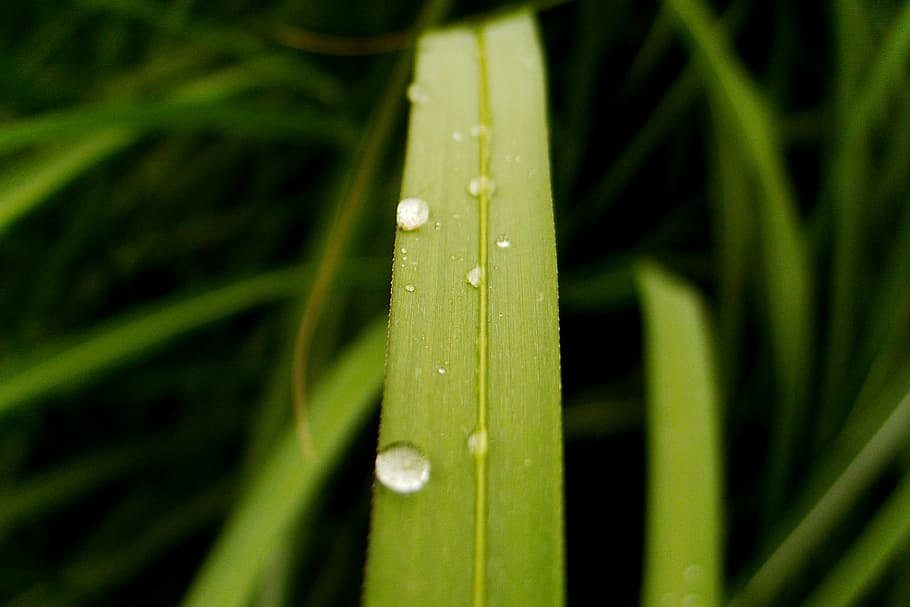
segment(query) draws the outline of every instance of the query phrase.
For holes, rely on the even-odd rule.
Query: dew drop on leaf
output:
[[[426,201],[420,198],[410,197],[401,200],[398,204],[396,214],[397,224],[400,229],[404,231],[412,231],[417,229],[426,223],[429,217],[429,207]]]
[[[380,483],[387,488],[399,494],[408,494],[418,492],[429,482],[431,465],[429,460],[419,448],[409,442],[395,442],[381,449],[377,455],[375,465],[375,476]]]
[[[416,105],[420,105],[428,103],[431,98],[430,93],[426,86],[418,82],[414,82],[408,86],[406,94],[410,102]]]
[[[478,288],[480,282],[481,274],[481,269],[479,266],[475,266],[475,267],[468,271],[465,277],[466,281],[473,287]]]
[[[495,190],[495,182],[487,176],[482,175],[472,178],[469,182],[467,188],[468,193],[475,197],[479,197],[483,193],[491,197]]]

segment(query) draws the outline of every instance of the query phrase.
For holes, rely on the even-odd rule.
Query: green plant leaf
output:
[[[182,295],[144,311],[129,313],[83,334],[46,347],[18,360],[7,362],[0,371],[0,415],[6,414],[34,399],[85,381],[95,374],[111,370],[140,354],[153,351],[175,337],[204,325],[258,305],[300,293],[309,283],[300,268],[289,268],[266,273],[192,295]]]
[[[419,491],[405,496],[381,484],[376,484],[364,599],[367,606],[483,605],[562,605],[564,595],[559,366],[555,247],[550,193],[543,75],[538,41],[530,15],[519,13],[471,27],[461,27],[426,35],[419,43],[402,197],[419,197],[429,203],[429,222],[413,232],[399,232],[396,238],[387,372],[379,441],[380,448],[403,441],[416,446],[431,464],[430,480]]]
[[[730,607],[747,607],[771,605],[788,581],[793,579],[839,522],[850,513],[850,509],[900,450],[906,447],[906,437],[910,429],[910,365],[906,360],[902,368],[891,377],[889,384],[878,393],[875,401],[847,424],[830,449],[828,455],[805,485],[803,495],[797,499],[791,523],[773,544],[773,548],[740,586],[730,603]]]
[[[778,386],[778,393],[771,439],[768,488],[765,510],[766,520],[773,518],[779,510],[789,482],[800,429],[804,420],[810,367],[812,294],[808,253],[799,220],[796,202],[786,175],[772,112],[742,65],[729,49],[724,35],[701,0],[667,0],[667,4],[679,22],[685,38],[702,65],[704,83],[715,110],[727,124],[738,150],[758,185],[756,216],[770,337]]]
[[[265,564],[295,520],[313,501],[328,476],[343,456],[351,441],[369,418],[382,377],[386,325],[384,321],[375,323],[363,331],[354,344],[340,354],[335,364],[316,387],[312,399],[310,422],[315,448],[313,457],[304,459],[295,427],[289,425],[275,445],[270,455],[241,497],[224,529],[183,601],[184,607],[242,607],[248,603]]]
[[[860,598],[884,571],[886,567],[910,541],[910,473],[908,473],[872,520],[867,525],[863,533],[816,590],[804,604],[807,607],[845,607],[857,604]]]
[[[647,263],[640,268],[638,278],[645,319],[646,372],[648,393],[646,419],[648,466],[645,573],[642,606],[657,607],[669,604],[695,604],[713,607],[720,604],[722,587],[721,492],[721,470],[719,446],[719,397],[710,332],[702,300],[689,285],[658,267]]]

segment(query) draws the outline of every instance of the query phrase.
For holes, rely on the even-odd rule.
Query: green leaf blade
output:
[[[365,605],[561,605],[563,601],[562,482],[555,246],[550,195],[543,82],[537,39],[531,19],[522,14],[472,28],[459,28],[428,35],[420,43],[414,92],[427,94],[413,105],[402,197],[418,196],[430,203],[430,221],[416,232],[399,232],[396,243],[386,383],[379,446],[403,441],[417,445],[432,463],[430,482],[417,493],[402,496],[381,485],[376,486],[364,601]],[[493,179],[496,191],[467,192],[472,178]],[[478,267],[478,286],[471,286],[466,275]]]
[[[653,607],[669,604],[695,604],[715,607],[721,602],[721,477],[718,433],[719,396],[707,319],[700,297],[690,286],[656,266],[643,265],[638,274],[645,319],[647,384],[648,388],[647,431],[649,470],[646,526],[645,575],[642,606]]]

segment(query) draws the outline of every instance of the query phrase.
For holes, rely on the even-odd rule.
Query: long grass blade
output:
[[[757,181],[759,194],[756,212],[771,344],[774,355],[778,387],[775,426],[772,430],[766,519],[772,519],[779,510],[790,479],[800,428],[804,420],[810,367],[812,299],[808,253],[801,229],[795,200],[784,169],[784,163],[770,110],[743,67],[725,44],[724,35],[701,0],[667,0],[667,4],[680,23],[686,38],[702,65],[705,85],[716,111],[723,113],[741,155]]]
[[[714,357],[707,317],[700,297],[689,285],[658,267],[649,264],[641,267],[638,277],[645,318],[646,368],[648,394],[646,421],[648,465],[645,574],[642,605],[648,607],[676,604],[720,605],[722,584],[721,497],[721,477],[719,443],[719,389],[714,369]]]
[[[192,295],[182,295],[144,311],[129,313],[92,330],[14,361],[7,362],[0,370],[0,415],[6,414],[34,400],[78,383],[83,383],[96,374],[109,371],[141,354],[152,352],[178,336],[210,323],[259,305],[298,294],[308,285],[307,274],[299,268],[289,268],[259,275]]]
[[[62,144],[51,144],[31,157],[0,174],[0,239],[17,219],[34,209],[81,174],[137,141],[144,131],[139,128],[125,127],[101,128],[84,140]],[[205,103],[229,97],[258,84],[259,80],[245,71],[234,69],[224,69],[214,74],[185,83],[173,93],[172,101],[186,103]],[[0,128],[0,142],[3,136]]]
[[[901,482],[879,511],[866,527],[863,533],[816,590],[804,604],[807,607],[845,607],[858,604],[864,593],[881,575],[889,564],[910,543],[910,474],[906,474]]]
[[[808,482],[803,496],[797,502],[796,514],[786,533],[775,543],[774,547],[740,587],[730,602],[730,607],[754,607],[772,604],[786,584],[808,561],[839,521],[850,512],[850,508],[906,444],[906,437],[910,429],[910,364],[905,363],[866,411],[848,425],[831,448],[829,457]]]
[[[355,343],[339,355],[337,362],[313,392],[310,421],[312,431],[321,448],[311,457],[303,458],[296,430],[288,426],[235,508],[227,524],[182,603],[183,607],[241,607],[247,604],[262,573],[263,567],[295,520],[313,500],[326,479],[342,457],[351,441],[369,417],[382,379],[386,324],[377,322],[364,330]]]
[[[367,606],[472,605],[562,605],[563,597],[562,496],[559,373],[555,251],[550,194],[544,90],[539,45],[531,17],[521,13],[473,26],[430,34],[420,40],[402,196],[426,199],[430,209],[429,222],[414,232],[397,233],[386,380],[379,444],[383,450],[403,441],[418,448],[431,466],[430,480],[415,493],[401,494],[395,482],[376,485],[364,600]]]

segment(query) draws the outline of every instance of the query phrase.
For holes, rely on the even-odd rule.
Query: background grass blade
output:
[[[821,585],[806,601],[806,607],[843,607],[858,604],[864,593],[881,575],[889,563],[898,556],[910,541],[910,474],[906,474],[901,482],[882,507],[880,511],[869,523],[865,531],[829,574]]]
[[[730,607],[739,607],[772,605],[788,582],[794,579],[853,506],[900,450],[906,447],[906,437],[910,429],[910,365],[905,361],[902,369],[894,375],[873,404],[845,428],[831,448],[830,454],[807,483],[804,495],[797,500],[793,522],[759,566],[740,587],[730,602]]]
[[[35,399],[87,380],[94,374],[111,370],[140,354],[152,351],[178,335],[251,307],[299,293],[307,285],[306,276],[299,268],[290,268],[256,276],[198,294],[180,296],[147,311],[131,313],[63,343],[49,346],[17,361],[8,362],[0,371],[0,416]]]
[[[646,428],[648,449],[648,466],[645,574],[642,605],[648,607],[677,604],[719,605],[722,591],[722,560],[721,469],[719,447],[719,390],[714,370],[714,354],[706,316],[701,299],[690,286],[656,266],[648,264],[640,268],[638,278],[645,320],[646,368],[648,395]]]
[[[555,249],[551,209],[542,65],[534,26],[528,14],[516,14],[498,20],[427,35],[419,43],[415,85],[419,94],[412,109],[402,196],[420,196],[430,203],[430,222],[415,232],[398,234],[393,278],[388,363],[379,446],[406,440],[422,449],[432,464],[431,481],[416,494],[400,495],[379,484],[375,488],[364,605],[561,605],[563,600],[562,499]],[[475,178],[495,180],[495,190],[479,186],[476,199],[467,193],[468,184]],[[467,283],[466,273],[480,268],[478,288]]]
[[[774,354],[778,388],[774,429],[772,427],[766,511],[766,522],[774,517],[781,507],[784,493],[792,479],[792,466],[799,430],[804,420],[810,368],[812,292],[808,254],[799,221],[796,202],[786,175],[772,115],[767,105],[740,63],[731,53],[720,30],[701,0],[667,0],[667,4],[680,23],[686,39],[702,63],[705,86],[716,111],[722,113],[742,157],[757,181],[759,194],[756,212],[771,346]]]
[[[134,125],[101,129],[83,140],[61,144],[52,143],[24,161],[0,174],[0,239],[15,221],[38,206],[81,174],[137,141],[144,131]],[[200,103],[222,100],[259,83],[258,79],[247,72],[235,69],[224,69],[208,76],[189,81],[173,92],[173,102]],[[4,130],[0,128],[0,150],[3,144]],[[10,137],[17,137],[14,131]]]
[[[304,459],[295,429],[288,425],[275,445],[270,456],[241,498],[216,544],[182,603],[186,607],[242,607],[248,603],[264,565],[294,521],[315,498],[327,477],[338,463],[352,439],[369,417],[382,376],[386,324],[377,322],[365,330],[353,345],[339,355],[335,365],[313,391],[310,422],[313,434],[318,440],[319,448],[312,457]]]

